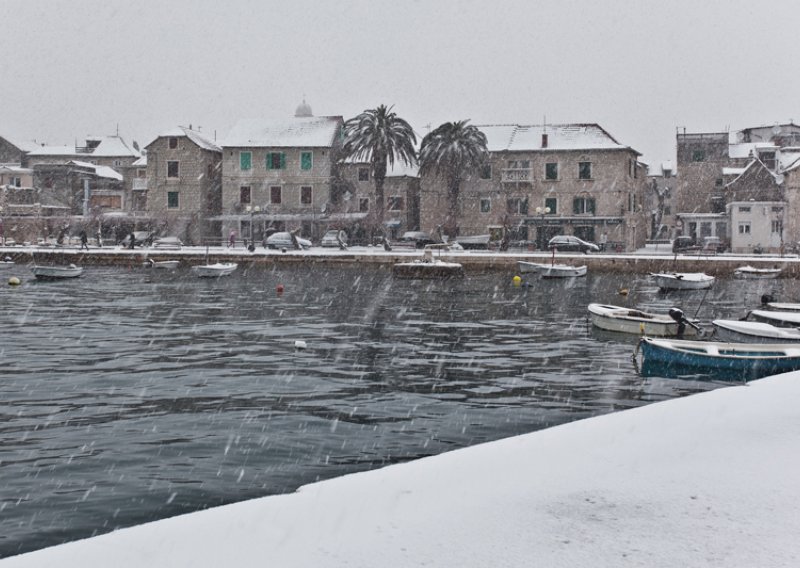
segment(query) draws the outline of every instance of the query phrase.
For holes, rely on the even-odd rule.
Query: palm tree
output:
[[[435,174],[444,179],[447,187],[448,205],[448,213],[444,224],[445,232],[452,237],[457,236],[458,208],[461,181],[484,165],[488,159],[487,138],[477,127],[468,124],[468,119],[463,121],[444,123],[423,138],[419,152],[420,175]]]
[[[369,109],[344,123],[344,133],[343,152],[346,157],[361,161],[370,161],[372,173],[375,184],[375,201],[376,219],[379,226],[383,231],[384,205],[384,185],[388,166],[393,166],[396,159],[409,166],[416,162],[416,136],[411,126],[392,111],[393,107],[381,105],[374,109]]]

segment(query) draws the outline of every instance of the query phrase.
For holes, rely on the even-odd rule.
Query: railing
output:
[[[132,189],[135,190],[146,190],[148,189],[147,184],[147,179],[145,178],[134,178],[133,180]]]

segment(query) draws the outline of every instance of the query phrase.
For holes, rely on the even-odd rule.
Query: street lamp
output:
[[[248,250],[253,253],[255,249],[253,238],[253,232],[254,216],[261,211],[260,206],[253,206],[247,205],[246,210],[250,215],[249,241]]]
[[[550,207],[536,207],[535,210],[536,214],[540,216],[540,220],[539,235],[538,239],[539,243],[539,248],[544,249],[545,242],[544,219],[545,215],[549,214],[551,211]]]

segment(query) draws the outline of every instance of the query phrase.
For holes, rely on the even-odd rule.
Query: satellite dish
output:
[[[774,135],[779,135],[782,131],[781,127],[779,125],[775,125],[772,129],[773,136]]]
[[[743,142],[744,140],[744,133],[740,131],[736,133],[736,138],[738,142]]]

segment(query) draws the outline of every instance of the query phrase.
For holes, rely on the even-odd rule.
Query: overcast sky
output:
[[[738,1],[483,0],[351,0],[325,1],[220,0],[0,0],[0,68],[4,84],[0,97],[0,136],[66,145],[89,135],[119,134],[143,146],[174,125],[192,125],[221,140],[239,118],[278,118],[292,115],[304,96],[316,115],[342,115],[345,119],[380,104],[392,105],[422,135],[443,122],[470,118],[473,124],[596,122],[651,163],[674,158],[676,127],[692,132],[729,130],[800,119],[800,72],[794,62],[800,5],[796,0]]]

